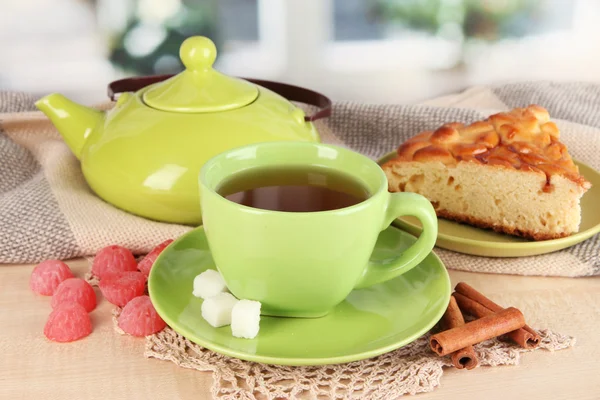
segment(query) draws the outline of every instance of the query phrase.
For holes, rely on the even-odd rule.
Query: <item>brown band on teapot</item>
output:
[[[304,88],[288,84],[278,82],[254,79],[250,78],[241,78],[271,90],[291,101],[295,101],[315,106],[320,108],[320,110],[314,114],[309,116],[305,116],[305,121],[314,121],[331,115],[331,109],[332,103],[330,99],[323,94]]]
[[[152,84],[163,81],[173,76],[174,75],[155,75],[151,76],[147,76],[135,77],[126,78],[114,81],[108,84],[107,93],[111,101],[116,101],[116,94],[127,92],[136,92],[141,89]]]
[[[305,121],[313,121],[330,116],[331,112],[332,102],[327,96],[312,90],[284,83],[271,81],[248,78],[240,78],[264,87],[286,98],[287,100],[299,102],[318,107],[320,108],[316,113],[304,117]],[[109,84],[107,89],[108,97],[113,101],[117,100],[115,94],[126,92],[135,92],[149,85],[166,80],[174,75],[169,74],[165,75],[158,75],[135,77],[126,78],[114,81]]]

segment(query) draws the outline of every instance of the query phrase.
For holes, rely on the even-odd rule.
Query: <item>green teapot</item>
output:
[[[295,86],[274,82],[230,77],[215,70],[212,66],[216,58],[215,44],[207,37],[195,36],[185,40],[180,47],[180,58],[186,68],[180,74],[129,78],[113,82],[109,86],[109,95],[115,102],[113,107],[106,112],[79,105],[59,94],[52,94],[38,100],[36,106],[49,117],[75,156],[80,160],[82,171],[89,186],[100,198],[130,213],[158,221],[186,224],[200,224],[201,218],[198,183],[198,171],[208,159],[226,150],[251,143],[273,141],[308,141],[317,142],[321,139],[312,121],[329,115],[331,102],[321,94]],[[314,105],[320,108],[316,114],[308,116],[290,101],[296,101]]]

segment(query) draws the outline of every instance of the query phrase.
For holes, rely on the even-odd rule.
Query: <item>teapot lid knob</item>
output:
[[[217,50],[213,41],[206,37],[200,36],[194,36],[186,39],[182,44],[180,48],[180,58],[187,70],[206,70],[211,68],[217,56]]]
[[[259,96],[259,91],[256,85],[246,80],[227,76],[214,69],[213,64],[216,59],[217,53],[216,47],[211,39],[201,36],[193,36],[184,40],[180,47],[179,56],[186,69],[180,73],[166,80],[158,82],[145,88],[142,95],[144,103],[153,108],[166,111],[191,113],[224,111],[243,107],[253,102]]]

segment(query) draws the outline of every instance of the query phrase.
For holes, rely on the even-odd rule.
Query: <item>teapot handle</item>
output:
[[[288,84],[278,82],[248,78],[241,78],[266,88],[284,97],[290,101],[295,101],[315,106],[320,108],[314,114],[305,116],[304,119],[311,122],[331,115],[332,102],[328,97],[320,93],[304,88]],[[108,96],[112,101],[116,101],[116,94],[126,92],[135,92],[149,85],[166,80],[175,75],[171,74],[165,75],[157,75],[125,78],[111,82],[108,86],[107,91]]]
[[[311,115],[305,116],[305,121],[313,121],[330,116],[331,112],[332,102],[327,96],[312,90],[284,83],[250,78],[241,78],[264,87],[284,97],[290,101],[295,101],[314,106],[319,107],[318,111]]]

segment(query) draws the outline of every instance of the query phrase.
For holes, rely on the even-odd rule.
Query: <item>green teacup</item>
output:
[[[200,173],[201,204],[204,228],[212,255],[231,292],[238,298],[261,301],[263,315],[299,317],[317,317],[325,315],[354,289],[367,287],[397,277],[414,267],[428,255],[434,246],[437,234],[436,214],[430,202],[421,195],[410,193],[389,193],[386,177],[380,166],[365,156],[344,148],[328,145],[303,142],[273,142],[254,144],[224,152],[206,162]],[[220,186],[238,172],[250,169],[305,167],[323,168],[352,176],[368,193],[367,199],[355,205],[328,211],[306,212],[292,212],[272,211],[245,206],[229,200],[218,193]],[[421,222],[424,230],[414,245],[382,262],[369,261],[380,232],[385,229],[399,216],[416,216]]]

